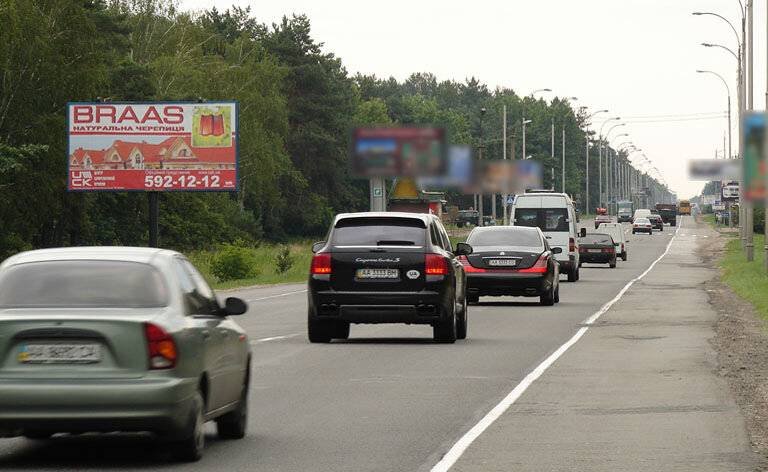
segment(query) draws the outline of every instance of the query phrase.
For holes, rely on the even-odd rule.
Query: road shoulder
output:
[[[744,418],[725,379],[718,375],[718,357],[711,342],[718,316],[710,304],[706,292],[706,284],[718,274],[697,255],[698,240],[705,239],[708,228],[697,226],[689,219],[673,243],[669,252],[645,278],[639,281],[568,351],[525,392],[522,397],[470,446],[452,469],[458,471],[560,470],[619,471],[625,470],[684,471],[753,471],[761,465],[760,457],[751,449]]]

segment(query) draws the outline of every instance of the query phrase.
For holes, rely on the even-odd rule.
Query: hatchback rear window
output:
[[[338,221],[333,231],[332,244],[336,246],[422,246],[426,243],[426,227],[422,220],[413,218],[390,218],[382,217],[378,218],[365,217],[361,218],[348,218]]]
[[[159,307],[168,305],[168,291],[162,276],[157,270],[147,264],[118,261],[78,261],[48,261],[22,264],[10,267],[0,275],[0,308],[71,307],[121,307],[130,308]]]
[[[486,246],[513,246],[536,247],[544,246],[538,233],[534,230],[505,229],[503,230],[481,230],[472,232],[467,241],[470,245],[479,247]]]
[[[612,240],[611,236],[602,234],[589,234],[584,237],[580,239],[583,244],[613,244],[613,240]]]

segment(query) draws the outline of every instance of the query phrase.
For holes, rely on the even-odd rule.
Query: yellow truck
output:
[[[681,200],[678,204],[678,214],[681,215],[690,215],[691,213],[691,205],[689,201],[687,200]]]

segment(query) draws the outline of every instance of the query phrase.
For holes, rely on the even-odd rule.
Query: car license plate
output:
[[[513,259],[491,259],[489,260],[488,261],[488,265],[491,266],[509,267],[513,267],[517,265],[517,260]]]
[[[399,278],[399,269],[383,268],[365,268],[363,269],[358,269],[356,272],[356,278],[361,279],[395,279]]]
[[[588,252],[591,253],[600,253],[603,251],[600,249],[588,249]]]
[[[75,364],[96,363],[100,361],[100,346],[96,344],[23,344],[17,356],[19,362],[24,363],[55,364],[66,364],[71,363]]]

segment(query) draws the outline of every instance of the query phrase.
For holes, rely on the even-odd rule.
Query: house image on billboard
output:
[[[236,163],[235,147],[202,148],[191,146],[191,138],[178,136],[169,138],[157,144],[115,140],[109,148],[100,150],[77,148],[69,157],[70,169],[96,170],[161,169],[177,169],[181,170],[200,169],[235,169]]]

